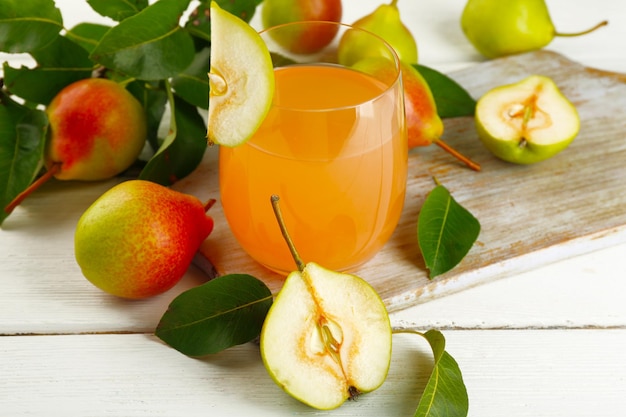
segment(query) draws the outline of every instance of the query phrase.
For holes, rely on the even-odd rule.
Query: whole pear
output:
[[[321,21],[340,22],[342,17],[342,0],[264,0],[261,12],[261,16],[263,27],[267,28],[293,22],[306,21]],[[338,27],[329,25],[311,25],[306,27],[302,26],[289,33],[281,31],[279,37],[274,38],[277,43],[294,53],[309,54],[321,50],[331,42],[337,33]]]
[[[415,147],[428,146],[434,143],[452,155],[467,166],[476,171],[480,170],[480,165],[457,151],[441,139],[444,131],[444,125],[437,111],[437,107],[431,89],[426,81],[416,68],[412,65],[401,61],[400,66],[403,86],[408,145],[410,149]],[[352,68],[369,74],[389,83],[392,77],[396,76],[392,66],[386,58],[364,58],[354,64]]]
[[[213,219],[205,213],[210,204],[204,205],[196,197],[176,191],[155,183],[143,180],[128,180],[115,186],[100,196],[80,217],[75,232],[75,258],[83,274],[92,284],[106,292],[120,297],[133,299],[150,297],[165,292],[176,284],[186,272],[197,250],[213,229]]]
[[[88,78],[73,83],[63,88],[53,99],[46,108],[49,126],[44,159],[46,172],[15,198],[5,209],[8,214],[31,193],[52,177],[62,180],[99,180],[111,178],[125,170],[137,159],[146,141],[147,123],[145,112],[140,102],[121,85],[111,80],[102,78]]]
[[[541,49],[546,46],[557,36],[579,36],[590,32],[609,23],[604,21],[590,29],[576,33],[566,34],[557,32],[548,10],[545,0],[511,0],[507,1],[495,0],[468,0],[461,15],[461,28],[468,39],[481,54],[488,58],[493,58]]]
[[[413,35],[406,25],[402,22],[399,10],[397,4],[398,0],[394,0],[389,4],[384,4],[380,5],[371,13],[359,19],[352,23],[352,27],[359,27],[369,31],[383,38],[388,44],[392,46],[401,60],[407,63],[418,63],[418,51],[417,44]],[[357,45],[351,45],[356,50],[352,53],[359,53],[372,49],[364,42]],[[345,60],[350,62],[350,59]]]

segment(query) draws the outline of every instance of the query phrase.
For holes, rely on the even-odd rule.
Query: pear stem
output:
[[[557,32],[556,31],[555,36],[564,37],[574,37],[584,35],[592,32],[600,28],[601,27],[608,25],[608,20],[605,20],[588,29],[580,32],[572,33],[561,33]]]
[[[290,236],[289,236],[279,204],[280,199],[278,195],[271,195],[271,201],[272,207],[281,231],[281,233],[287,244],[298,269],[301,273],[304,269],[305,265],[296,249],[294,244]]]
[[[216,199],[213,198],[208,200],[204,207],[205,213],[216,203]]]
[[[434,142],[441,148],[462,162],[470,168],[475,171],[481,171],[481,166],[477,163],[473,161],[456,150],[442,140],[438,140]]]
[[[23,191],[16,196],[4,209],[5,213],[9,214],[29,195],[37,189],[55,175],[61,168],[61,163],[57,162],[52,165],[46,172],[32,183]]]

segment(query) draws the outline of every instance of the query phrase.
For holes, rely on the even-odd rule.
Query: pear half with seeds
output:
[[[532,75],[518,82],[494,88],[483,95],[477,102],[475,116],[477,133],[483,144],[496,156],[506,161],[519,164],[532,164],[552,157],[567,148],[578,134],[580,127],[580,119],[575,106],[563,94],[551,78],[540,75]]]
[[[289,274],[267,315],[260,336],[260,348],[264,364],[271,377],[286,392],[303,403],[318,409],[333,409],[362,393],[370,392],[380,387],[386,378],[390,365],[392,341],[392,331],[387,311],[377,292],[367,282],[355,275],[328,270],[313,262],[303,264],[290,244],[298,270]]]

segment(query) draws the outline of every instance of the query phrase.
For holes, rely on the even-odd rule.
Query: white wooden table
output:
[[[420,338],[403,335],[394,336],[394,352],[389,377],[381,389],[330,412],[319,412],[303,406],[283,393],[265,373],[256,345],[247,344],[201,360],[188,358],[161,343],[152,333],[165,308],[178,293],[204,280],[194,267],[174,290],[153,299],[135,302],[119,300],[104,294],[83,279],[73,257],[73,228],[84,208],[113,183],[85,184],[51,182],[27,200],[3,225],[0,239],[0,416],[241,416],[333,415],[338,416],[412,416],[431,367],[430,349]],[[448,350],[460,365],[469,394],[470,417],[528,416],[625,416],[626,404],[626,244],[619,244],[417,305],[392,315],[393,324],[421,329],[437,328],[444,332]],[[576,31],[608,18],[609,26],[583,38],[557,39],[548,47],[588,66],[626,73],[626,2],[619,0],[550,0],[549,5],[559,31]],[[434,2],[399,0],[404,19],[418,40],[421,63],[447,72],[483,61],[463,37],[458,23],[464,0]],[[95,16],[84,1],[57,0],[68,26]],[[344,0],[344,20],[348,23],[376,8],[377,0]],[[17,63],[24,57],[12,57]]]

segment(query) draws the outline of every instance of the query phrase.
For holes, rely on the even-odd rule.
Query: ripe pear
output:
[[[275,382],[290,395],[309,406],[320,409],[332,409],[340,406],[345,400],[376,389],[385,381],[390,364],[392,341],[392,332],[388,313],[376,291],[364,280],[354,275],[329,270],[313,262],[304,264],[294,248],[281,220],[280,225],[299,269],[289,274],[268,313],[261,331],[260,342],[261,355],[266,369]],[[279,219],[278,198],[273,196],[273,205]]]
[[[580,120],[575,106],[565,97],[551,78],[539,75],[532,75],[518,82],[494,88],[483,95],[477,103],[475,118],[478,135],[483,144],[496,156],[506,161],[521,164],[531,164],[550,158],[568,147],[580,130]]]
[[[468,39],[481,54],[488,58],[493,58],[541,49],[546,46],[557,36],[579,36],[590,32],[609,23],[604,21],[590,29],[581,32],[565,34],[557,32],[550,16],[545,0],[511,0],[507,1],[493,0],[468,0],[462,13],[461,20],[461,28]]]
[[[213,229],[213,219],[205,213],[214,200],[204,205],[196,197],[176,191],[155,183],[143,180],[128,180],[115,186],[100,196],[80,217],[75,232],[75,258],[84,275],[92,284],[106,292],[120,297],[133,299],[150,297],[165,292],[176,284],[186,272],[197,250]]]
[[[457,151],[442,140],[444,125],[438,113],[435,101],[431,90],[427,82],[414,66],[401,61],[400,65],[404,92],[405,114],[406,120],[408,145],[410,149],[422,146],[428,146],[434,143],[452,155],[473,170],[480,171],[480,165]],[[395,75],[393,67],[386,58],[375,57],[363,59],[354,64],[352,68],[369,74],[388,83]]]
[[[262,27],[267,28],[293,22],[306,21],[319,21],[340,22],[342,17],[342,0],[264,0],[261,11]],[[332,41],[337,33],[339,27],[332,25],[311,25],[298,27],[291,31],[274,32],[274,38],[277,43],[292,52],[302,54],[314,53],[322,49]]]
[[[411,32],[401,20],[396,0],[394,0],[389,4],[380,5],[374,12],[355,21],[352,26],[366,30],[375,34],[382,38],[394,49],[400,60],[409,63],[418,63],[418,51],[416,42]],[[370,57],[386,56],[388,54],[383,43],[374,42],[373,38],[357,31],[348,31],[341,39],[338,52],[338,61],[344,65],[350,66],[363,59]]]
[[[47,171],[17,197],[4,210],[9,213],[31,193],[52,177],[62,180],[99,180],[111,178],[125,170],[137,159],[146,141],[147,129],[146,114],[140,102],[121,85],[111,80],[100,78],[88,78],[72,83],[61,90],[47,106],[46,111],[49,122],[49,129],[44,159]]]

